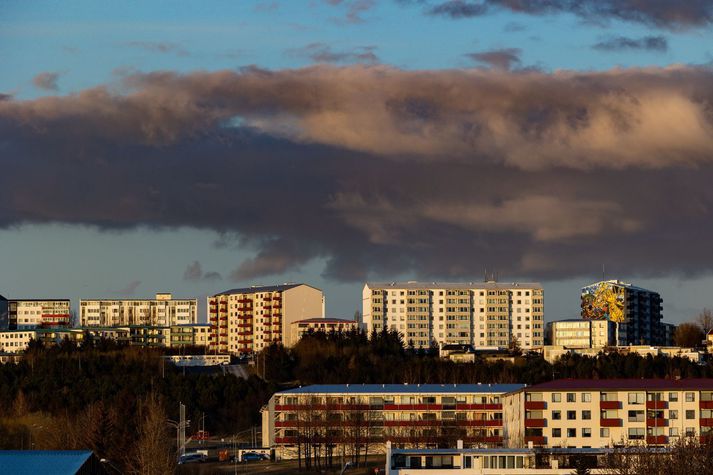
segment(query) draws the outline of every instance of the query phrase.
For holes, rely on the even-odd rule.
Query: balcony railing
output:
[[[646,443],[649,445],[664,445],[668,443],[668,439],[666,436],[662,435],[657,435],[659,436],[647,436],[646,439]]]
[[[546,425],[546,420],[544,419],[525,419],[525,427],[528,428],[538,428],[545,427]]]
[[[524,441],[525,439],[525,443],[527,443],[531,442],[535,445],[544,445],[546,441],[545,437],[543,436],[525,436]]]
[[[613,410],[622,408],[621,407],[621,402],[619,401],[600,401],[600,409]]]
[[[660,409],[667,409],[669,404],[665,401],[647,401],[646,406],[647,409],[655,409],[653,410]]]
[[[618,418],[604,418],[600,419],[600,425],[603,427],[621,427],[622,425],[622,419]]]
[[[647,418],[647,426],[650,427],[664,427],[668,426],[668,420],[661,418]]]
[[[699,403],[700,410],[701,409],[713,409],[713,401],[707,401],[701,400]]]
[[[546,402],[544,401],[525,401],[525,409],[528,410],[544,410],[546,407]]]

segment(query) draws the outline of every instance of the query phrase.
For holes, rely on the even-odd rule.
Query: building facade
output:
[[[277,458],[296,458],[299,449],[306,446],[321,446],[323,451],[328,447],[336,454],[349,454],[358,444],[362,452],[381,453],[387,440],[400,447],[428,446],[435,447],[452,444],[461,439],[468,446],[501,446],[503,442],[503,415],[501,399],[505,393],[522,389],[522,384],[422,384],[374,384],[348,385],[316,385],[297,388],[274,394],[263,411],[263,446],[275,448]]]
[[[531,443],[536,446],[553,447],[610,447],[637,444],[652,446],[664,446],[685,437],[709,437],[713,428],[713,379],[689,379],[673,380],[651,379],[610,379],[606,380],[557,380],[520,389],[503,397],[504,424],[506,444],[511,447],[521,447]]]
[[[197,323],[197,299],[173,299],[171,293],[157,293],[154,299],[150,299],[80,300],[79,311],[79,317],[80,325],[85,327],[94,326],[106,327],[117,326],[130,326],[134,325],[147,326],[165,326]]]
[[[351,320],[332,318],[309,318],[311,319],[298,320],[291,323],[290,339],[287,342],[287,346],[294,346],[302,337],[306,333],[319,331],[327,333],[336,332],[346,332],[358,329],[358,322]]]
[[[37,339],[36,331],[29,329],[24,329],[22,330],[6,330],[0,331],[0,353],[7,353],[14,354],[24,352],[29,344],[30,340]]]
[[[596,348],[598,349],[617,344],[615,340],[616,335],[614,322],[606,320],[567,319],[547,323],[547,336],[548,344],[568,348]]]
[[[292,322],[309,318],[324,317],[325,303],[323,292],[319,289],[305,284],[285,284],[272,286],[258,286],[228,290],[207,298],[208,318],[212,333],[209,338],[209,349],[211,353],[226,353],[241,355],[256,353],[273,343],[287,344],[291,340]]]
[[[430,283],[412,282],[366,283],[363,289],[363,325],[368,332],[391,328],[402,334],[405,341],[419,348],[426,348],[433,344],[469,344],[475,347],[508,348],[516,341],[525,350],[540,347],[544,344],[544,292],[541,284],[509,283],[490,282],[476,283]]]
[[[667,329],[662,322],[662,299],[657,292],[645,289],[617,280],[609,280],[595,283],[582,288],[581,295],[581,315],[583,319],[594,320],[606,320],[616,323],[616,344],[621,346],[632,345],[667,345]]]
[[[9,329],[30,329],[42,327],[66,327],[71,325],[71,311],[69,299],[11,299],[7,301],[7,306]]]

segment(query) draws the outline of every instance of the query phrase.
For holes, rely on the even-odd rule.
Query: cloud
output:
[[[651,51],[664,52],[668,50],[668,42],[666,38],[662,36],[648,36],[640,38],[631,38],[620,36],[607,38],[593,45],[592,48],[597,50],[606,51],[639,50],[647,50]]]
[[[375,64],[379,62],[379,57],[375,54],[376,46],[361,46],[345,51],[335,51],[327,44],[318,42],[309,44],[301,48],[288,50],[287,54],[291,56],[308,58],[317,63],[352,63]]]
[[[169,42],[138,41],[133,41],[124,44],[130,47],[142,49],[153,53],[170,54],[174,54],[178,56],[187,56],[190,54],[183,47],[177,44]]]
[[[466,56],[477,62],[484,63],[493,68],[504,70],[510,70],[515,65],[520,64],[520,58],[521,50],[516,48],[507,48],[501,49],[466,54]]]
[[[343,7],[346,9],[345,15],[343,19],[338,20],[338,24],[343,22],[355,24],[362,23],[365,21],[363,14],[373,8],[376,4],[376,0],[324,0],[328,5]]]
[[[57,91],[58,87],[57,82],[61,74],[57,72],[42,72],[34,77],[32,81],[37,88],[49,91]]]
[[[222,276],[217,272],[212,271],[210,272],[203,272],[201,263],[198,261],[194,261],[190,264],[189,264],[184,272],[183,279],[191,282],[210,281],[221,280]]]
[[[695,67],[620,69],[600,72],[468,70],[406,71],[385,66],[321,66],[273,71],[258,69],[183,74],[164,72],[128,74],[119,86],[92,88],[69,95],[0,101],[0,167],[0,227],[26,223],[57,222],[120,230],[146,226],[174,228],[185,226],[215,230],[223,245],[254,251],[253,258],[235,262],[229,279],[244,281],[291,272],[310,263],[323,263],[326,277],[353,281],[371,277],[474,278],[487,266],[514,278],[562,278],[589,274],[605,263],[609,272],[646,275],[710,273],[713,251],[708,238],[713,232],[713,71]],[[187,267],[187,278],[209,278],[198,262]],[[33,176],[32,188],[15,180],[19,176]]]
[[[134,280],[130,282],[123,288],[123,289],[115,291],[116,294],[123,295],[134,295],[139,286],[140,286],[141,282],[140,280]]]
[[[418,0],[409,2],[402,0],[403,3],[425,4],[428,14],[443,16],[455,19],[477,17],[503,10],[524,14],[539,15],[569,13],[590,21],[598,21],[617,20],[643,24],[649,26],[677,30],[709,26],[713,21],[713,0],[695,0],[689,1],[667,0],[648,1],[632,0],[453,0],[424,1]]]

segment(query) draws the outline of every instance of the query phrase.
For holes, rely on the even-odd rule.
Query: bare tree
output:
[[[696,318],[695,321],[700,327],[703,332],[707,335],[710,330],[713,329],[713,311],[705,307],[701,312]]]
[[[142,402],[140,407],[142,416],[140,422],[138,438],[134,447],[133,455],[127,460],[131,473],[150,475],[169,475],[175,472],[174,453],[172,449],[167,416],[164,408],[158,396],[154,393],[149,393]]]

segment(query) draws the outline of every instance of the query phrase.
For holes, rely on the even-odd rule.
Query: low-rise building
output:
[[[210,324],[183,324],[179,325],[174,325],[170,327],[170,347],[191,346],[197,346],[208,347],[209,343],[209,337],[211,333]]]
[[[8,330],[0,331],[0,353],[17,354],[25,351],[31,340],[36,340],[37,336],[35,331],[30,329],[24,329],[22,330]]]
[[[7,302],[7,311],[8,315],[9,329],[31,329],[41,327],[65,327],[71,325],[71,312],[69,299],[9,299]]]
[[[500,446],[503,442],[503,416],[501,400],[504,394],[523,388],[521,384],[348,384],[344,385],[317,385],[295,388],[274,394],[263,411],[263,446],[275,448],[277,458],[296,458],[299,448],[306,445],[315,446],[314,450],[325,450],[329,447],[337,453],[350,450],[355,440],[369,453],[381,453],[387,440],[401,447],[453,444],[459,439],[469,446]]]
[[[676,347],[661,347],[641,345],[637,346],[613,346],[601,348],[573,348],[561,346],[554,346],[548,345],[542,348],[542,352],[544,359],[550,363],[554,363],[557,359],[569,354],[576,354],[584,356],[595,357],[600,353],[605,353],[636,354],[643,357],[649,356],[661,356],[686,358],[695,363],[702,364],[704,361],[704,354],[700,351],[694,348]]]
[[[713,433],[713,379],[684,379],[678,380],[642,379],[570,380],[564,379],[522,388],[503,397],[504,426],[506,445],[510,447],[523,447],[530,443],[536,446],[551,447],[612,447],[633,444],[644,444],[648,446],[665,446],[685,436],[710,437]]]
[[[287,346],[294,346],[302,337],[306,333],[321,331],[326,333],[337,332],[346,332],[358,329],[358,322],[351,320],[335,318],[328,318],[313,318],[298,320],[290,323],[291,328],[289,341],[287,341]]]
[[[581,319],[568,319],[555,321],[547,323],[547,336],[548,344],[554,346],[560,346],[570,348],[595,348],[599,349],[616,344],[616,327],[614,322],[607,320],[587,320]]]
[[[154,299],[97,299],[93,300],[81,299],[79,307],[79,322],[82,327],[97,326],[103,327],[140,325],[145,326],[166,326],[197,323],[197,299],[174,299],[170,293],[157,293]]]

